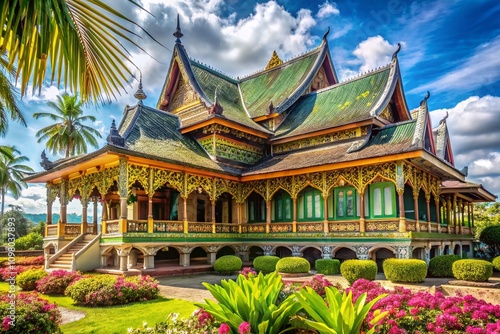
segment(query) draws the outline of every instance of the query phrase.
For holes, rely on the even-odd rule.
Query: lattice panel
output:
[[[323,173],[319,172],[315,173],[311,173],[300,175],[294,176],[294,181],[292,187],[292,197],[296,197],[299,193],[309,185],[323,192],[324,190],[324,184]]]
[[[282,177],[284,178],[279,178],[269,179],[269,197],[272,198],[277,191],[281,189],[287,192],[291,195],[292,191],[292,178],[290,177]]]
[[[136,181],[140,183],[147,193],[149,189],[149,182],[150,172],[148,167],[136,165],[128,164],[128,174],[127,189],[129,189],[130,190],[132,186]]]
[[[230,180],[222,179],[216,179],[215,197],[217,198],[222,194],[226,192],[232,195],[235,199],[239,199],[238,196],[238,182]]]
[[[114,167],[112,168],[106,169],[101,172],[97,173],[90,174],[89,177],[92,181],[93,185],[97,188],[102,197],[106,194],[109,188],[113,185],[114,181],[117,181],[119,177],[119,167]]]
[[[329,171],[325,172],[325,175],[326,189],[328,193],[335,185],[337,185],[340,179],[341,175],[342,175],[340,171],[336,170],[334,171]]]
[[[187,174],[187,187],[186,192],[188,195],[199,187],[201,187],[209,195],[210,199],[210,200],[214,200],[213,178],[206,177],[197,175]]]
[[[336,142],[356,137],[357,129],[351,129],[330,134],[326,134],[322,135],[289,142],[273,146],[273,153],[280,153],[292,151],[303,148],[315,146],[327,143]]]
[[[377,177],[379,176],[387,180],[391,181],[395,183],[396,181],[396,164],[391,162],[372,166],[367,166],[359,169],[361,176],[360,187],[363,189]]]
[[[60,189],[59,185],[47,184],[47,202],[49,203],[53,203],[58,195],[59,195]]]
[[[359,175],[360,173],[360,168],[356,167],[351,167],[353,168],[344,169],[341,171],[342,175],[343,178],[359,192],[361,192],[362,188]]]

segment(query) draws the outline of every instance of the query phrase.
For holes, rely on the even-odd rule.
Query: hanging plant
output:
[[[127,199],[127,205],[133,204],[134,203],[138,201],[138,197],[136,195],[130,194]]]

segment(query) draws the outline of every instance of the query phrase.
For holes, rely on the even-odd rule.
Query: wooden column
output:
[[[328,220],[328,195],[327,193],[325,194],[324,192],[323,196],[324,214],[324,221],[323,232],[325,233],[329,233]]]
[[[414,213],[416,225],[416,231],[420,232],[419,216],[418,199],[418,192],[416,196],[415,197],[415,193],[413,196],[414,204]]]
[[[63,179],[61,180],[59,197],[60,203],[60,222],[64,224],[67,222],[67,205],[68,201],[67,196],[68,196],[67,191],[67,179]]]
[[[153,233],[154,231],[154,227],[153,208],[153,200],[154,192],[149,194],[148,195],[148,215],[147,219],[148,223],[148,233]]]
[[[457,204],[457,197],[455,193],[453,196],[452,206],[453,220],[453,233],[457,234],[459,233],[458,229]]]
[[[446,208],[447,226],[447,231],[450,235],[451,231],[451,210],[452,206],[451,201],[449,195],[446,199]]]
[[[187,197],[182,197],[183,201],[183,219],[184,233],[188,233],[188,223],[187,206]]]
[[[428,199],[426,196],[426,209],[427,223],[427,227],[429,234],[432,231],[431,226],[431,220],[430,203],[430,195]]]
[[[437,197],[435,198],[436,216],[436,221],[438,225],[437,228],[437,232],[440,233],[441,231],[441,212],[440,208],[439,197]]]
[[[359,227],[360,229],[360,233],[364,233],[366,230],[365,218],[364,197],[364,192],[363,192],[361,193],[360,194],[360,219],[359,223],[360,223]]]
[[[293,217],[292,228],[292,232],[295,233],[297,232],[297,198],[295,197],[292,198],[293,204]]]
[[[404,198],[404,190],[398,190],[399,211],[399,232],[406,232],[406,221],[405,217]]]
[[[81,198],[82,210],[81,229],[81,234],[86,234],[87,232],[88,221],[88,216],[87,212],[88,208],[88,199]]]
[[[99,233],[98,230],[98,218],[97,220],[98,210],[97,198],[95,195],[93,198],[92,196],[93,204],[93,234],[96,235]]]
[[[216,202],[217,201],[213,200],[211,202],[211,215],[212,229],[212,233],[216,233],[216,225],[215,227],[216,221],[216,211],[215,213],[216,206]]]
[[[52,223],[52,208],[53,200],[51,197],[50,184],[48,183],[46,184],[47,198],[47,210],[46,225],[51,225]]]
[[[267,200],[266,203],[266,233],[270,233],[271,215],[272,214],[271,210],[271,206],[272,202],[271,200]]]

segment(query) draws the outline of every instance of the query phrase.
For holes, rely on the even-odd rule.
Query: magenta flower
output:
[[[225,323],[222,323],[218,330],[218,333],[221,334],[229,334],[231,330],[229,326]]]
[[[238,328],[238,333],[241,334],[247,334],[251,333],[251,327],[249,323],[245,321],[240,324]]]

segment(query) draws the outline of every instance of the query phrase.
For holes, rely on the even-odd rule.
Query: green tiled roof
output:
[[[217,89],[217,97],[218,101],[223,108],[222,116],[230,120],[260,131],[267,132],[269,131],[250,119],[246,113],[242,105],[236,81],[226,77],[224,75],[209,69],[198,63],[191,61],[191,67],[197,80],[205,94],[213,101]],[[209,117],[207,112],[204,117],[183,121],[183,127],[193,124]]]
[[[412,146],[412,141],[415,130],[416,121],[412,120],[396,125],[390,125],[375,133],[368,143],[359,150],[348,153],[352,145],[358,143],[352,141],[335,143],[306,150],[295,151],[285,154],[276,155],[264,161],[260,164],[247,169],[242,175],[255,175],[281,171],[291,170],[309,167],[319,166],[370,158],[379,157],[417,150],[419,148]]]
[[[282,65],[241,80],[240,85],[246,108],[252,118],[264,115],[271,101],[276,108],[289,97],[293,94],[296,89],[302,84],[309,74],[322,50],[321,47],[309,53],[295,59]]]
[[[178,131],[179,121],[178,117],[172,115],[162,111],[139,104],[135,109],[130,111],[136,113],[135,121],[125,133],[125,148],[131,151],[144,155],[157,157],[164,161],[222,172],[233,172],[233,170],[228,170],[226,166],[221,166],[211,160],[207,154],[193,138],[189,135],[183,135]]]
[[[385,98],[384,89],[388,83],[391,70],[393,65],[389,65],[380,70],[344,83],[339,84],[323,90],[309,94],[301,98],[296,104],[290,112],[289,115],[279,127],[276,132],[276,137],[282,138],[309,133],[371,118],[370,113],[380,99]]]

